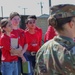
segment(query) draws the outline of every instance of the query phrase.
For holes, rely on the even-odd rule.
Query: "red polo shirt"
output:
[[[46,33],[45,32],[44,42],[45,42],[52,39],[53,37],[57,35],[56,32],[52,26],[49,26]]]
[[[11,51],[10,42],[10,37],[5,34],[2,34],[1,37],[1,46],[3,46],[2,51],[2,55],[1,60],[6,62],[17,61],[18,59],[18,57],[16,56],[11,56],[10,49]]]
[[[42,29],[41,28],[36,26],[35,30],[36,29],[38,31],[40,40],[39,43],[39,44],[41,48],[42,36]]]
[[[1,33],[0,35],[0,47],[1,45]]]
[[[42,35],[41,31],[42,32],[40,29],[36,29],[36,32],[34,34],[28,33],[30,32],[26,30],[25,33],[26,41],[28,44],[28,49],[26,49],[30,52],[34,51],[37,52],[39,50],[41,42],[42,37],[41,33]]]
[[[14,30],[13,28],[13,31],[10,33],[13,34],[19,39],[19,43],[23,48],[25,43],[26,45],[25,35],[24,34],[24,30],[19,28],[19,29]]]

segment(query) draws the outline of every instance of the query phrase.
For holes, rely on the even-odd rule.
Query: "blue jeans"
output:
[[[1,65],[1,69],[2,75],[18,75],[18,65],[17,61],[14,61],[10,62],[2,62]]]
[[[0,73],[1,71],[1,48],[0,50]]]
[[[1,72],[1,63],[0,65],[0,74]]]
[[[21,63],[22,61],[20,57],[18,59],[18,75],[21,75]]]

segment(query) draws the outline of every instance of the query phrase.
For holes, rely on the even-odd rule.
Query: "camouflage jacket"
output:
[[[36,55],[36,66],[35,71],[37,75],[75,75],[75,49],[74,51],[75,47],[75,42],[71,39],[67,37],[62,36],[58,37],[60,36],[55,36],[57,37],[53,37],[55,38],[51,40],[44,44],[39,50]]]

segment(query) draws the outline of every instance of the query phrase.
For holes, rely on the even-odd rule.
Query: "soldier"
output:
[[[58,35],[56,36],[51,40],[45,43],[39,50],[36,55],[36,66],[35,73],[38,75],[75,75],[75,49],[74,51],[75,47],[75,41],[74,43],[73,39],[75,36],[75,5],[69,4],[60,4],[62,5],[58,5],[51,7],[52,13],[50,17],[48,19],[48,23],[55,28],[58,33]]]

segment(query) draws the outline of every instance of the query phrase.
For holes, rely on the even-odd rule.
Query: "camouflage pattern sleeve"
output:
[[[48,46],[49,43],[47,41],[47,43],[43,45],[37,53],[36,58],[36,70],[35,68],[37,75],[39,74],[40,75],[45,75],[43,74],[48,75],[50,75],[47,73],[51,72],[48,70],[50,70],[49,63],[50,57],[51,59],[50,55],[50,51],[47,46]]]
[[[75,48],[74,47],[75,43],[71,42],[72,41],[67,41],[61,38],[57,37],[53,40],[51,40],[45,43],[39,50],[36,55],[36,67],[35,72],[36,70],[36,75],[75,75],[75,51],[74,53]]]

